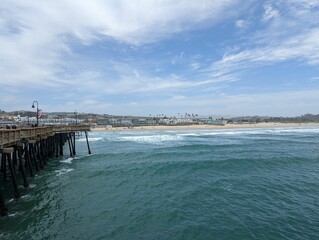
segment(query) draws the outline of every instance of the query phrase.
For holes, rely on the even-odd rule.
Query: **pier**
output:
[[[0,216],[5,216],[9,213],[5,203],[5,197],[2,190],[4,182],[10,182],[12,186],[13,194],[16,199],[20,198],[20,192],[18,186],[18,179],[21,179],[25,188],[29,187],[29,178],[34,176],[35,172],[41,171],[50,160],[64,155],[64,146],[67,142],[69,150],[70,157],[76,155],[75,136],[77,132],[84,132],[86,139],[89,154],[91,154],[88,138],[88,131],[90,131],[90,126],[82,125],[68,125],[66,126],[59,126],[29,127],[25,127],[14,129],[0,129],[0,211]],[[19,178],[16,177],[20,174]]]

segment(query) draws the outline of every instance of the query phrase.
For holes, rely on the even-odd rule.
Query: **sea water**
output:
[[[240,239],[319,239],[319,127],[299,127],[292,128],[236,129],[164,131],[90,132],[89,137],[92,153],[88,156],[85,137],[80,135],[76,141],[77,156],[73,158],[68,157],[68,148],[65,146],[64,157],[57,159],[51,159],[48,165],[33,178],[29,179],[31,185],[29,189],[24,189],[21,185],[22,198],[18,200],[10,199],[13,195],[11,190],[5,192],[10,215],[0,219],[0,239]]]

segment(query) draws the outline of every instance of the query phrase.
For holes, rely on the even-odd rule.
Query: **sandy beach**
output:
[[[162,126],[164,125],[156,126],[149,126],[127,127],[92,127],[91,130],[94,131],[130,131],[151,130],[176,130],[209,129],[219,129],[240,128],[259,128],[280,127],[301,127],[318,126],[319,128],[319,123],[275,123],[271,122],[269,123],[245,124],[236,124],[214,125],[197,125],[175,126]]]

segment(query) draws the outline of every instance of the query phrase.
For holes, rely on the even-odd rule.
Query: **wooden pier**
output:
[[[61,126],[29,127],[25,127],[14,129],[0,129],[0,201],[0,216],[5,216],[9,213],[5,203],[5,198],[2,191],[3,185],[1,181],[11,181],[15,198],[20,198],[20,194],[17,181],[17,174],[21,174],[23,182],[23,186],[27,188],[29,186],[28,177],[33,177],[35,172],[37,172],[44,168],[49,160],[55,157],[63,156],[63,151],[64,145],[67,141],[69,148],[70,156],[76,155],[75,140],[75,132],[84,132],[85,134],[88,148],[88,153],[91,154],[87,132],[90,131],[90,126],[82,125],[69,125],[67,126]]]

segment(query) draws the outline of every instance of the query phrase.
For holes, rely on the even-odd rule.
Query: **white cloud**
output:
[[[200,63],[196,62],[192,63],[191,64],[191,68],[194,70],[196,70],[200,68],[201,67]]]
[[[235,25],[237,28],[244,29],[242,28],[247,28],[249,24],[249,22],[242,19],[239,19],[241,20],[237,20],[235,23]]]
[[[250,39],[250,44],[255,47],[245,48],[247,49],[239,48],[225,53],[222,59],[214,62],[211,67],[206,70],[225,76],[236,77],[243,71],[277,63],[288,61],[299,61],[304,64],[315,65],[319,65],[319,24],[315,17],[319,12],[319,3],[314,1],[305,1],[290,0],[288,1],[274,1],[274,3],[268,2],[265,6],[265,13],[264,18],[268,20],[276,18],[276,22],[270,22],[266,28],[258,30]],[[276,8],[280,6],[285,15],[280,15],[278,10],[273,6],[277,2]]]
[[[269,20],[277,18],[280,15],[278,10],[273,7],[273,6],[269,4],[265,4],[264,6],[264,10],[263,21],[269,21]]]
[[[32,1],[4,0],[0,6],[1,13],[0,18],[0,66],[1,84],[6,86],[17,87],[24,85],[42,87],[61,87],[66,84],[71,84],[65,75],[69,68],[69,64],[65,56],[74,56],[69,45],[75,40],[90,45],[102,38],[110,38],[133,45],[139,45],[156,41],[168,37],[173,34],[207,25],[211,25],[234,14],[231,7],[238,6],[239,0],[220,1],[216,0],[202,0],[198,1],[186,0],[175,1],[167,0],[152,1],[144,0],[139,1],[121,0],[102,1],[98,0],[84,1],[66,0],[46,1],[36,0]]]

